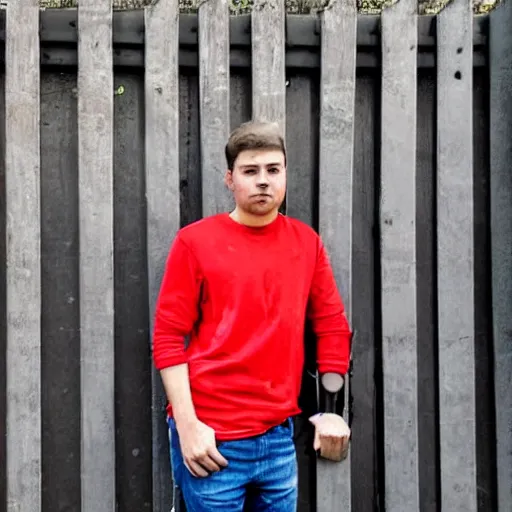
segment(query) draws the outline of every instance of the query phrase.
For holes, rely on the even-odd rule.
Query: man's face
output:
[[[237,206],[249,214],[263,216],[279,209],[284,199],[286,190],[286,175],[285,158],[283,152],[276,150],[257,149],[242,151],[238,156],[232,170],[226,173],[226,182],[233,194]]]

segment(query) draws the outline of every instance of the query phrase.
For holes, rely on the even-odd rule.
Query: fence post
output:
[[[150,318],[150,338],[153,332],[154,310],[169,249],[173,239],[180,226],[179,138],[178,27],[178,0],[161,0],[156,4],[145,9],[145,155],[147,211],[147,253]],[[167,403],[160,375],[152,365],[153,491],[153,512],[169,512],[172,503],[173,491],[165,408]]]
[[[113,220],[113,66],[112,43],[112,8],[110,0],[81,0],[78,9],[78,111],[79,189],[80,299],[81,393],[81,474],[82,512],[114,511],[116,506],[115,477],[114,342]]]
[[[440,456],[441,476],[441,506],[443,510],[471,512],[477,510],[476,470],[474,323],[473,170],[473,14],[471,0],[454,0],[438,15],[437,34],[438,65],[437,74],[437,209],[438,319]]]
[[[210,0],[202,3],[199,8],[199,77],[200,111],[201,176],[202,182],[202,214],[206,216],[226,211],[230,208],[231,202],[229,193],[224,184],[223,176],[226,168],[224,149],[229,133],[230,123],[230,69],[229,8],[227,0]]]
[[[351,320],[352,286],[352,246],[353,190],[354,125],[357,39],[357,6],[355,0],[336,0],[330,8],[322,13],[321,38],[320,140],[319,181],[319,231],[331,259],[336,280],[345,304],[347,319]],[[317,458],[317,512],[351,511],[351,460],[350,453],[345,460],[337,464]],[[348,411],[350,382],[347,374],[344,384],[345,421],[349,422]]]
[[[381,141],[381,200],[380,209],[382,296],[382,338],[384,417],[385,496],[386,509],[390,512],[414,511],[419,509],[417,368],[416,241],[416,142],[417,68],[417,0],[403,0],[382,12],[382,96]]]
[[[41,350],[40,322],[41,304],[40,201],[40,81],[39,18],[38,0],[18,0],[8,3],[6,25],[5,76],[5,106],[6,132],[5,155],[6,235],[6,258],[7,382],[7,415],[6,419],[7,439],[7,512],[30,511],[41,512],[42,481],[41,476]]]
[[[491,215],[492,279],[492,299],[493,322],[496,429],[497,442],[496,446],[497,464],[498,508],[499,512],[507,512],[512,506],[512,315],[512,174],[510,165],[512,160],[512,104],[511,99],[512,77],[512,2],[506,1],[497,7],[490,17],[490,107]]]
[[[252,15],[252,91],[253,96],[252,107],[253,119],[275,122],[279,124],[284,133],[285,127],[286,105],[285,72],[285,0],[254,0]]]

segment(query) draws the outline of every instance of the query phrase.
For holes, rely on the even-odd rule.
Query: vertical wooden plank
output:
[[[113,79],[112,56],[112,8],[110,0],[81,0],[78,10],[78,91],[79,177],[80,309],[81,348],[81,465],[82,477],[81,496],[82,512],[114,511],[116,506],[115,479],[114,356],[113,251]]]
[[[229,90],[230,77],[229,68],[229,7],[228,0],[212,0],[200,3],[199,12],[199,77],[200,111],[201,164],[202,180],[202,199],[203,217],[229,210],[232,206],[232,200],[223,179],[226,167],[224,148],[228,138],[230,125]]]
[[[436,338],[437,320],[436,313],[437,289],[435,264],[436,258],[435,188],[436,175],[435,171],[436,149],[435,95],[436,88],[435,69],[420,70],[418,90],[417,165],[416,190],[416,236],[417,302],[422,305],[417,310],[418,350],[418,410],[419,496],[422,512],[438,512],[439,491],[437,483],[439,470],[438,453],[437,400],[437,347]]]
[[[41,276],[42,296],[41,319],[41,334],[43,342],[41,348],[42,410],[42,512],[53,511],[80,512],[80,348],[79,273],[78,142],[77,109],[77,77],[74,71],[67,73],[51,71],[41,73],[41,134]]]
[[[478,420],[475,425],[476,453],[477,508],[481,511],[491,510],[497,512],[496,459],[496,435],[494,377],[493,344],[492,333],[493,328],[491,244],[490,197],[490,136],[489,113],[489,67],[474,68],[473,81],[473,173],[474,184],[473,188],[474,248],[474,280],[475,376],[475,415]]]
[[[180,182],[180,225],[184,226],[202,218],[201,180],[200,165],[199,134],[200,128],[198,96],[199,81],[196,73],[179,74],[179,144],[180,152],[179,156]]]
[[[492,287],[493,334],[494,340],[494,367],[497,446],[498,510],[504,512],[512,507],[512,323],[512,174],[510,166],[512,159],[512,31],[512,2],[504,2],[491,14],[490,25],[490,82],[491,206]]]
[[[21,0],[9,3],[7,9],[5,63],[6,137],[5,163],[6,197],[6,245],[7,373],[6,379],[7,395],[7,512],[29,511],[41,511],[41,379],[40,356],[41,347],[40,324],[41,298],[40,265],[40,136],[39,127],[40,117],[39,102],[40,98],[39,9],[38,0]]]
[[[353,372],[351,379],[351,412],[353,416],[352,431],[354,441],[351,446],[351,478],[354,491],[352,495],[352,510],[356,512],[377,511],[378,486],[376,481],[379,431],[376,424],[377,411],[376,406],[376,352],[375,341],[377,317],[375,292],[377,284],[375,269],[378,258],[378,241],[374,235],[377,211],[375,199],[377,195],[378,185],[375,180],[380,123],[378,102],[380,94],[380,82],[378,70],[373,70],[359,76],[356,82],[356,94],[354,147],[352,244],[353,246],[352,289],[356,290],[351,299],[351,323],[358,332],[352,348]]]
[[[357,16],[356,0],[338,0],[322,13],[321,42],[320,134],[319,147],[319,231],[331,259],[336,280],[345,304],[347,317],[351,323],[352,281],[352,216],[355,91]],[[319,458],[317,462],[317,512],[351,511],[351,451],[342,463],[334,464]],[[349,375],[345,379],[345,418],[348,422]]]
[[[470,0],[454,0],[438,15],[437,34],[438,54],[437,127],[437,206],[438,324],[439,391],[441,488],[441,506],[443,510],[472,512],[477,510],[476,489],[475,389],[474,352],[474,276],[473,221],[473,119],[472,113],[473,63],[473,23],[472,4]]]
[[[318,93],[319,82],[317,75],[304,74],[300,72],[288,77],[286,109],[287,158],[287,214],[313,227],[317,225],[316,205],[318,190],[318,136],[319,132],[318,123]]]
[[[252,38],[252,90],[253,94],[252,107],[252,119],[274,122],[278,122],[284,134],[285,128],[286,102],[285,95],[285,0],[254,0],[252,14],[252,24],[251,28]]]
[[[7,337],[6,326],[6,308],[5,306],[0,309],[0,512],[6,512],[7,508],[7,483],[6,479],[7,469],[7,458],[6,411],[7,401],[6,378],[7,365],[6,364]],[[0,119],[4,122],[0,122],[0,240],[0,304],[6,304],[6,223],[5,156],[5,73],[0,78]]]
[[[179,128],[178,24],[178,0],[162,0],[145,11],[146,40],[145,53],[146,70],[145,75],[145,133],[147,220],[147,253],[150,320],[151,333],[153,332],[154,310],[170,245],[180,226]],[[167,402],[159,373],[153,368],[152,378],[153,392],[152,400],[153,440],[153,512],[166,512],[171,509],[172,495],[172,486],[165,407]]]
[[[152,363],[149,355],[148,334],[149,316],[147,285],[144,147],[144,84],[142,74],[115,73],[114,90],[123,85],[124,93],[115,97],[114,104],[114,209],[115,317],[116,451],[117,508],[121,512],[151,512],[152,484],[150,476],[152,472],[151,423],[151,371]]]
[[[389,512],[419,510],[417,387],[417,323],[416,300],[416,115],[417,93],[417,2],[413,0],[402,0],[382,13],[382,101],[381,136],[381,202],[380,209],[382,304],[382,336],[385,461],[385,505]]]
[[[230,124],[232,128],[251,119],[252,87],[251,74],[251,70],[239,68],[232,72],[230,78]]]

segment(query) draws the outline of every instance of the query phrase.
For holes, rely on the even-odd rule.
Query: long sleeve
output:
[[[318,242],[317,259],[308,302],[308,316],[317,339],[317,361],[318,369],[321,374],[328,372],[344,374],[348,371],[350,352],[351,331],[345,314],[344,305],[337,288],[331,265],[323,243],[319,237]]]
[[[185,337],[190,334],[198,318],[198,303],[201,287],[201,274],[195,258],[178,234],[170,250],[156,306],[153,337],[153,358],[156,368],[160,370],[167,367],[173,366],[187,362],[187,356],[185,350]]]

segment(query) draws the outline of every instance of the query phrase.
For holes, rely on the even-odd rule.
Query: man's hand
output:
[[[185,465],[190,473],[196,477],[205,477],[214,472],[220,471],[224,467],[228,465],[227,460],[221,455],[216,446],[215,433],[213,429],[197,419],[192,422],[177,426],[182,454]]]
[[[310,422],[315,426],[314,450],[320,453],[320,457],[330,460],[338,462],[346,458],[348,454],[349,444],[351,433],[350,429],[342,417],[333,413],[320,413],[309,418]]]

